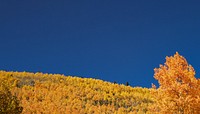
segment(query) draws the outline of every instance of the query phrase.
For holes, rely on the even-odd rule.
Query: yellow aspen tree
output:
[[[155,86],[154,89],[152,89],[155,100],[155,104],[152,109],[154,109],[155,113],[172,114],[200,114],[200,98],[199,100],[200,94],[200,87],[198,79],[195,78],[195,72],[194,68],[190,65],[188,63],[184,57],[180,55],[179,54],[177,51],[175,55],[170,57],[166,57],[166,61],[164,65],[160,65],[160,68],[155,68],[154,71],[155,72],[154,77],[159,83],[159,88],[155,90]]]

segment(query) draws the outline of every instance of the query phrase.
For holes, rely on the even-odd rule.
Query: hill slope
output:
[[[150,90],[146,88],[134,87],[116,84],[100,80],[88,78],[84,78],[68,76],[57,74],[30,73],[26,72],[10,72],[0,71],[0,77],[4,77],[4,80],[8,80],[12,94],[16,96],[20,102],[23,109],[22,113],[26,114],[37,113],[43,113],[48,114],[52,113],[61,114],[67,114],[71,113],[78,114],[93,114],[93,113],[97,114],[101,114],[103,113],[108,114],[115,113],[119,114],[124,113],[148,113],[147,107],[153,103],[152,98],[151,100]]]

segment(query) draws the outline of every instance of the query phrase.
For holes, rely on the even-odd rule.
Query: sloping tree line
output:
[[[195,77],[195,71],[193,67],[189,65],[185,58],[177,52],[174,56],[166,57],[166,62],[158,68],[154,68],[154,78],[159,81],[159,85],[158,89],[153,83],[151,89],[143,88],[139,88],[122,85],[106,82],[101,80],[75,77],[67,76],[56,74],[31,73],[23,72],[10,72],[0,71],[0,114],[17,114],[21,113],[25,114],[30,113],[41,113],[45,114],[54,113],[86,114],[100,114],[104,113],[125,114],[194,114],[200,114],[200,80]],[[125,85],[129,85],[128,83]]]

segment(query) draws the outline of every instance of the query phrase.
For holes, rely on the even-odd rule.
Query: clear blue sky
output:
[[[186,58],[191,65],[195,68],[198,77],[200,69],[200,8],[200,1],[187,0],[0,0],[0,69],[11,71],[22,71],[52,73],[58,73],[68,75],[96,78],[112,82],[125,83],[128,81],[132,86],[150,87],[152,82],[156,82],[153,77],[154,72],[154,68],[165,62],[165,56],[173,55],[177,51]]]

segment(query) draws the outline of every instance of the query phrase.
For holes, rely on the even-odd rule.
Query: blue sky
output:
[[[58,73],[67,75],[87,77],[92,78],[96,78],[112,82],[125,83],[128,81],[132,86],[150,87],[152,82],[156,82],[153,77],[154,72],[154,68],[165,62],[165,56],[171,56],[177,51],[187,59],[190,64],[194,67],[197,73],[196,77],[199,77],[200,65],[200,56],[199,52],[200,46],[200,14],[200,2],[191,0],[190,1],[182,0],[178,1],[170,0],[121,0],[19,0],[0,0],[0,69],[11,71],[22,71],[52,73]]]

